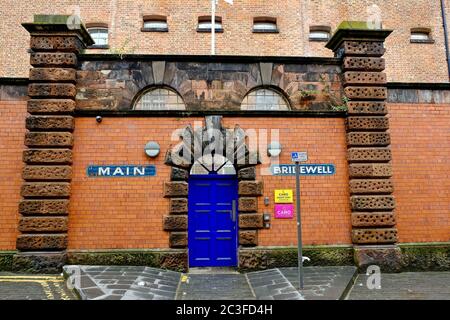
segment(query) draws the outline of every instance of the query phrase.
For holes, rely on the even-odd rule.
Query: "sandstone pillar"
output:
[[[361,269],[365,269],[368,265],[379,265],[383,271],[397,271],[401,266],[401,257],[400,250],[396,244],[397,238],[396,222],[394,213],[395,203],[393,196],[393,184],[391,178],[392,172],[388,112],[385,101],[387,97],[386,74],[382,72],[385,68],[385,62],[382,57],[385,51],[384,44],[385,39],[393,31],[368,28],[366,22],[343,22],[327,44],[327,48],[334,50],[335,56],[342,59],[343,85],[344,95],[350,99],[346,124],[349,172],[350,178],[350,200],[352,212],[352,240],[355,250],[355,262]]]
[[[75,108],[77,55],[88,45],[92,45],[93,41],[84,27],[68,16],[36,15],[33,23],[23,23],[24,28],[31,34],[30,47],[30,61],[31,65],[28,90],[28,116],[25,123],[27,131],[25,138],[23,181],[21,192],[22,199],[19,205],[20,219],[18,228],[20,232],[16,245],[19,253],[14,256],[14,269],[32,272],[59,272],[65,261],[66,256],[69,206],[72,156],[74,121],[73,113]]]

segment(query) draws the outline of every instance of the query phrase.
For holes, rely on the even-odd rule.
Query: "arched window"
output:
[[[137,110],[185,110],[185,105],[181,97],[174,91],[169,89],[163,88],[153,88],[142,95],[138,100],[135,105],[134,109]]]
[[[166,16],[158,15],[147,15],[143,17],[143,27],[140,31],[161,32],[168,32],[168,27],[167,18]]]
[[[258,89],[250,92],[243,100],[241,106],[241,110],[261,110],[268,111],[289,110],[288,103],[282,95],[271,89],[265,89]]]
[[[208,154],[203,156],[196,161],[193,165],[190,171],[190,174],[195,175],[207,175],[211,173],[216,173],[220,175],[235,175],[236,171],[232,163],[228,159],[223,156],[219,155],[213,155]]]
[[[95,23],[87,23],[86,26],[88,32],[94,41],[94,44],[88,48],[97,48],[104,49],[108,48],[108,37],[109,39],[108,30],[108,25],[105,23],[97,22],[93,22]]]

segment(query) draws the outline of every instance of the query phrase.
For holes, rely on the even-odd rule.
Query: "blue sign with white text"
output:
[[[331,175],[335,174],[335,166],[332,164],[299,164],[300,171],[300,175]],[[271,171],[272,175],[281,176],[295,176],[296,172],[296,166],[291,164],[280,164],[278,165],[271,165]]]
[[[138,165],[107,165],[103,166],[89,166],[87,169],[87,175],[90,177],[137,177],[156,176],[156,167],[153,165],[144,165],[146,166]]]

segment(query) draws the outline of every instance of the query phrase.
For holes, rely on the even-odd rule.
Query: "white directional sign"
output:
[[[292,152],[291,154],[291,158],[292,162],[306,162],[308,159],[307,152]]]

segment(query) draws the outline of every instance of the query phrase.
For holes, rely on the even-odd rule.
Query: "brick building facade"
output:
[[[316,27],[323,27],[332,34],[343,20],[356,20],[365,21],[379,17],[384,28],[393,30],[392,34],[386,41],[386,71],[388,82],[449,82],[448,72],[445,67],[446,59],[442,16],[440,1],[417,0],[413,1],[390,1],[314,0],[259,1],[237,1],[231,6],[221,0],[217,10],[217,16],[222,18],[223,32],[217,34],[217,55],[333,57],[332,52],[324,47],[324,41],[309,41],[310,29]],[[192,0],[152,1],[105,0],[87,1],[64,0],[53,2],[35,0],[30,2],[7,0],[3,0],[0,11],[3,23],[0,32],[0,44],[3,49],[0,53],[0,77],[26,77],[28,72],[28,54],[26,50],[30,36],[19,24],[25,21],[32,21],[33,14],[78,14],[86,25],[101,25],[108,27],[108,49],[89,49],[88,53],[98,53],[206,55],[210,53],[210,33],[197,32],[199,17],[211,15],[209,1]],[[156,15],[162,16],[167,20],[168,32],[148,32],[142,31],[144,19]],[[276,19],[278,33],[256,33],[252,31],[254,19],[260,17],[270,17]],[[411,30],[423,29],[430,34],[430,41],[411,42]],[[447,24],[450,14],[450,3],[446,0]]]
[[[71,29],[70,16],[32,15],[36,13],[66,13],[68,3],[60,1],[51,8],[36,0],[36,8],[25,8],[5,18],[17,32],[16,40],[2,36],[9,50],[2,50],[0,89],[0,206],[0,267],[53,273],[65,263],[117,264],[142,264],[183,270],[205,259],[201,254],[210,253],[238,259],[228,265],[251,269],[294,264],[296,257],[296,219],[275,219],[275,189],[296,189],[293,176],[274,175],[273,166],[290,164],[290,152],[308,150],[310,164],[332,164],[335,171],[332,175],[302,177],[303,240],[314,264],[356,264],[362,268],[373,263],[394,271],[406,268],[448,268],[450,232],[448,137],[450,93],[439,4],[418,1],[415,7],[404,4],[408,19],[400,21],[401,14],[381,0],[383,29],[372,29],[362,22],[340,22],[347,19],[364,20],[367,7],[353,2],[335,7],[316,1],[286,1],[292,10],[273,4],[236,2],[232,8],[221,3],[217,13],[224,32],[217,32],[217,56],[208,56],[210,33],[197,32],[198,17],[208,15],[208,6],[195,1],[189,13],[163,1],[149,8],[136,2],[114,1],[114,10],[103,10],[110,2],[80,5],[82,21],[96,29],[108,26],[108,48],[88,49],[95,43],[84,25]],[[225,235],[219,227],[204,248],[201,209],[227,214],[225,220],[232,233]],[[98,176],[97,166],[128,166],[152,166],[154,173],[147,176],[122,177]],[[167,20],[168,32],[141,31],[145,18],[159,22]],[[251,31],[257,16],[270,26],[275,17],[278,32],[260,33]],[[333,33],[329,41],[308,41],[310,26]],[[135,29],[138,46],[131,51],[119,44]],[[158,142],[160,153],[155,157],[147,156],[143,148],[149,141]],[[270,157],[267,152],[269,142],[278,142],[282,145],[280,157]],[[433,39],[410,42],[411,31],[416,28]],[[194,191],[205,185],[220,188],[231,183],[223,192]],[[124,25],[109,19],[116,12],[127,12]],[[202,156],[213,147],[213,163]],[[424,10],[420,20],[415,17],[421,4]],[[422,48],[412,56],[407,55],[415,48]],[[235,192],[235,198],[219,198]],[[222,168],[230,171],[219,178]],[[203,181],[200,172],[210,174]]]

